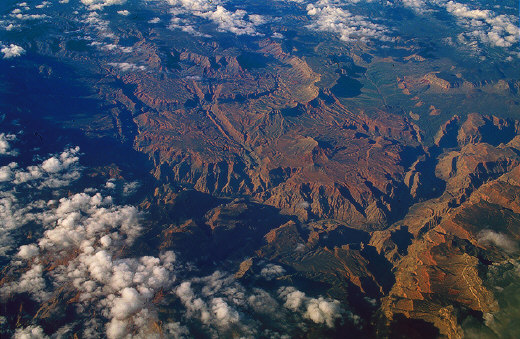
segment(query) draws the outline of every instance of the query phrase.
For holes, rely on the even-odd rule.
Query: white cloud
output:
[[[119,11],[116,12],[120,15],[125,16],[131,15],[129,14],[131,13],[127,10],[121,10]]]
[[[13,338],[16,339],[44,339],[49,338],[48,336],[44,334],[43,329],[39,326],[27,326],[29,327],[21,328],[17,328],[14,334]]]
[[[43,266],[40,264],[36,264],[31,267],[27,272],[23,273],[17,281],[8,283],[0,288],[0,293],[3,297],[7,297],[16,293],[27,293],[31,294],[34,299],[38,301],[42,301],[48,298],[49,294],[45,290],[46,285],[43,276]]]
[[[0,45],[0,51],[3,55],[3,58],[6,59],[17,57],[21,56],[21,55],[25,54],[25,50],[21,47],[17,45],[13,44],[9,44],[11,45]]]
[[[64,151],[60,154],[45,160],[39,165],[28,166],[25,171],[23,170],[15,170],[11,167],[12,174],[14,174],[14,184],[30,183],[34,184],[38,183],[40,187],[60,187],[68,185],[73,181],[78,179],[82,168],[79,164],[79,147],[75,147]]]
[[[79,165],[79,148],[75,147],[53,156],[36,165],[32,165],[25,168],[19,168],[16,162],[12,162],[8,165],[0,167],[0,256],[6,255],[11,249],[13,245],[13,240],[12,233],[21,226],[38,218],[42,209],[47,207],[45,201],[37,199],[38,193],[51,189],[56,189],[69,185],[80,177],[83,168]],[[24,202],[29,196],[32,200],[29,202]]]
[[[109,27],[109,21],[102,19],[98,12],[89,12],[83,20],[83,22],[95,30],[95,34],[96,38],[109,39],[115,39],[116,37]]]
[[[519,248],[516,242],[506,235],[502,233],[498,233],[491,230],[484,230],[479,233],[478,238],[479,242],[490,244],[494,245],[500,248],[509,253],[515,252]]]
[[[233,33],[237,35],[262,35],[257,32],[257,27],[264,24],[267,20],[263,16],[256,14],[249,14],[247,11],[240,9],[235,10],[234,12],[230,11],[223,6],[223,1],[217,0],[213,1],[201,0],[166,0],[173,8],[171,13],[175,15],[171,22],[170,27],[173,29],[180,29],[189,33],[200,36],[208,36],[199,32],[194,26],[190,19],[184,17],[190,15],[194,17],[204,18],[216,24],[219,30]]]
[[[127,0],[81,0],[81,1],[84,5],[88,6],[90,10],[102,10],[104,7],[116,5],[120,5],[124,4]]]
[[[338,300],[326,299],[322,297],[317,298],[307,297],[305,293],[297,290],[293,287],[283,287],[279,289],[279,294],[285,301],[284,306],[296,312],[301,312],[307,318],[318,324],[325,324],[329,327],[334,327],[335,321],[342,318],[342,314],[345,313]],[[355,320],[355,324],[359,321],[359,317],[354,315],[351,312],[347,312],[350,319]]]
[[[35,244],[32,244],[28,245],[24,245],[19,248],[19,251],[17,255],[22,258],[27,260],[32,258],[39,254],[39,250],[37,246]]]
[[[369,39],[376,39],[384,41],[389,41],[393,40],[388,35],[388,29],[378,24],[372,22],[369,18],[359,15],[354,15],[349,11],[340,7],[339,5],[335,5],[336,2],[330,1],[320,1],[315,4],[307,4],[307,14],[312,18],[312,23],[306,27],[310,29],[325,32],[329,32],[338,34],[341,40],[348,42],[356,40],[366,41]]]
[[[490,9],[472,9],[467,5],[453,1],[449,1],[444,4],[447,11],[457,17],[464,27],[468,28],[470,31],[466,33],[467,37],[471,39],[476,39],[484,43],[490,44],[494,46],[507,48],[517,44],[520,33],[520,29],[517,24],[518,17],[507,15],[498,15]]]
[[[16,19],[24,21],[31,20],[36,20],[43,19],[47,18],[47,15],[43,14],[26,14],[18,13],[16,14],[11,14],[11,18],[12,17]]]
[[[18,154],[18,151],[12,149],[10,143],[11,142],[16,140],[16,135],[12,134],[10,134],[0,133],[0,155],[10,155],[14,156]]]
[[[272,280],[276,278],[285,274],[285,269],[278,265],[271,264],[267,264],[260,272],[261,273],[259,274],[267,280]]]
[[[478,42],[504,48],[509,48],[517,44],[520,33],[520,29],[517,24],[518,20],[518,16],[498,14],[492,9],[475,8],[472,3],[462,3],[450,0],[403,0],[402,4],[421,14],[428,13],[444,9],[456,18],[460,26],[464,27],[467,30],[458,36],[458,41],[475,49],[474,43]],[[484,6],[487,4],[481,1],[478,6]]]
[[[40,9],[44,9],[42,8],[50,7],[48,6],[52,3],[48,1],[44,1],[40,4],[35,6],[35,8]]]
[[[131,71],[142,71],[146,70],[146,67],[141,65],[142,66],[139,66],[133,63],[123,62],[119,62],[121,63],[108,63],[110,66],[118,68],[124,72]]]
[[[123,193],[125,196],[129,196],[133,194],[137,191],[140,186],[140,183],[136,181],[132,181],[134,182],[125,182],[123,186]]]

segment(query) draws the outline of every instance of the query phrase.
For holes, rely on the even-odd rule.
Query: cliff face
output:
[[[203,223],[191,221],[166,231],[164,246],[175,248],[193,248],[191,244],[175,245],[174,239],[184,244],[183,236],[190,234],[207,248],[215,248],[214,253],[241,253],[235,257],[250,258],[235,267],[240,280],[254,275],[254,261],[265,260],[281,264],[295,275],[327,286],[329,294],[351,304],[356,313],[374,307],[366,300],[375,300],[377,310],[373,315],[379,336],[396,336],[416,325],[424,331],[449,338],[460,338],[475,329],[470,324],[487,324],[486,331],[510,331],[508,314],[518,311],[502,301],[508,296],[496,284],[495,271],[512,267],[518,258],[520,233],[520,160],[519,133],[516,122],[476,115],[464,119],[454,118],[441,128],[433,145],[426,149],[413,148],[417,153],[405,166],[402,154],[391,158],[389,150],[405,150],[401,144],[390,144],[391,132],[383,136],[368,119],[353,122],[342,129],[343,136],[354,135],[350,139],[336,140],[333,147],[311,137],[279,138],[273,141],[270,150],[272,155],[259,166],[241,166],[241,176],[224,160],[214,167],[201,164],[201,174],[187,165],[180,176],[181,162],[174,166],[163,164],[164,170],[157,175],[171,175],[172,180],[194,180],[198,188],[213,193],[224,188],[245,193],[290,214],[298,216],[300,220],[279,216],[259,222],[269,212],[251,212],[256,208],[243,201],[235,201],[205,213]],[[344,155],[342,147],[363,149],[365,139],[376,141],[368,149],[380,168],[357,159],[357,167],[346,167],[351,158]],[[385,229],[375,228],[392,218],[392,197],[410,205],[398,220]],[[237,237],[248,240],[247,245],[236,248],[232,241]],[[393,176],[388,175],[382,185],[376,181],[392,168],[396,169]],[[308,222],[317,214],[326,220]],[[246,215],[253,216],[246,223],[233,221],[244,219]],[[361,129],[366,137],[355,136]],[[418,142],[410,135],[410,145]],[[315,167],[307,168],[305,163],[312,163]],[[295,165],[283,166],[284,162]]]
[[[399,314],[412,319],[420,319],[434,324],[444,336],[451,338],[462,338],[466,329],[463,325],[474,311],[489,322],[501,308],[496,296],[497,292],[489,282],[490,276],[487,272],[517,256],[520,230],[517,220],[519,216],[518,201],[520,194],[519,176],[520,170],[517,124],[495,118],[472,115],[458,128],[452,128],[453,120],[441,129],[438,145],[452,146],[448,148],[433,146],[438,154],[435,170],[436,176],[446,183],[444,193],[439,197],[414,205],[406,217],[388,230],[374,233],[370,242],[394,264],[396,282],[388,295],[383,298],[382,311],[386,319],[397,319]],[[404,239],[394,236],[400,232],[404,234]],[[443,142],[449,139],[458,143]]]
[[[232,50],[210,51],[207,55],[183,51],[178,53],[179,78],[159,79],[150,73],[138,74],[115,74],[117,81],[100,85],[99,94],[118,107],[114,119],[123,140],[133,140],[136,149],[149,155],[153,161],[157,178],[191,187],[199,191],[216,195],[246,195],[306,220],[311,217],[332,218],[379,227],[402,217],[411,203],[424,198],[425,190],[419,186],[419,173],[408,173],[410,165],[425,155],[418,127],[403,118],[378,110],[376,119],[353,113],[339,103],[329,91],[321,91],[314,85],[320,78],[303,59],[284,52],[279,44],[267,39],[260,42],[256,51],[238,55]],[[158,63],[155,67],[167,67],[156,50],[150,49]]]

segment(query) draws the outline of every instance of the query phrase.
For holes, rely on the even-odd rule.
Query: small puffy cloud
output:
[[[476,43],[482,43],[498,47],[509,48],[518,43],[518,39],[520,35],[520,29],[518,26],[518,17],[513,15],[498,14],[494,11],[497,7],[481,8],[487,4],[482,1],[477,8],[471,3],[463,3],[455,1],[437,0],[403,0],[401,4],[414,10],[415,12],[423,14],[429,12],[441,10],[445,10],[456,18],[459,25],[465,28],[465,32],[461,33],[457,38],[460,43],[478,50]]]
[[[325,324],[329,327],[334,327],[335,321],[342,318],[344,312],[338,300],[326,299],[322,297],[317,298],[307,297],[305,293],[297,290],[293,287],[283,287],[279,290],[279,294],[285,301],[284,306],[296,312],[300,312],[307,318],[318,324]]]
[[[238,312],[227,304],[222,298],[214,298],[211,302],[211,309],[215,316],[218,322],[223,326],[228,326],[234,323],[238,323],[240,320],[240,316]]]
[[[128,196],[129,196],[135,193],[138,189],[140,185],[140,183],[136,181],[132,181],[134,182],[125,182],[123,186],[123,195]]]
[[[131,15],[129,14],[131,13],[127,10],[121,10],[119,11],[116,12],[120,15],[125,16]]]
[[[342,309],[341,309],[339,301],[335,300],[326,300],[322,297],[317,298],[313,298],[308,301],[305,316],[310,319],[316,323],[325,323],[329,327],[334,327],[335,320],[341,318]]]
[[[12,149],[11,146],[11,142],[16,140],[16,135],[12,134],[0,133],[0,155],[17,155],[18,151]]]
[[[18,13],[16,14],[11,14],[10,16],[15,19],[22,20],[20,21],[38,20],[47,18],[47,15],[43,14],[30,14]]]
[[[107,39],[115,39],[116,36],[109,27],[109,21],[101,18],[101,15],[97,12],[93,11],[88,13],[82,21],[84,23],[90,28],[94,30],[96,38]]]
[[[19,248],[19,251],[17,255],[22,258],[27,260],[28,259],[32,258],[39,254],[39,250],[37,246],[35,244],[31,244],[29,245],[24,245]]]
[[[134,50],[133,49],[132,47],[124,47],[116,44],[99,42],[95,41],[90,44],[90,45],[98,48],[104,51],[118,51],[122,53],[130,53]]]
[[[215,10],[196,14],[201,17],[206,18],[214,22],[220,30],[230,32],[239,35],[259,35],[256,31],[255,27],[265,23],[265,20],[259,15],[248,15],[246,11],[242,10],[236,10],[235,12],[231,12],[222,6],[218,5]]]
[[[40,9],[42,9],[50,6],[48,5],[51,5],[51,2],[47,1],[44,1],[40,4],[35,6],[35,8]]]
[[[8,59],[18,57],[24,54],[25,54],[25,50],[20,46],[13,44],[9,44],[11,45],[1,45],[0,47],[0,51],[3,55],[3,59]]]
[[[119,63],[109,63],[110,66],[117,68],[124,72],[131,71],[142,71],[146,70],[146,67],[144,66],[139,66],[133,63],[123,62]]]
[[[151,19],[147,22],[150,24],[156,24],[160,22],[161,20],[160,18],[156,17]]]
[[[518,248],[517,243],[505,234],[495,232],[491,230],[485,230],[479,233],[478,238],[479,242],[484,243],[491,244],[500,248],[504,250],[505,252],[510,253],[515,252]]]
[[[276,278],[285,274],[285,269],[278,265],[270,264],[268,264],[260,270],[260,275],[267,280],[272,280]]]

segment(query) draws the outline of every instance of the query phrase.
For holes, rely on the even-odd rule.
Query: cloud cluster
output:
[[[0,256],[4,256],[13,248],[13,234],[22,226],[37,219],[41,210],[47,207],[47,202],[40,199],[37,195],[51,189],[56,189],[67,186],[79,178],[83,169],[79,162],[79,147],[74,147],[52,156],[42,161],[38,164],[21,168],[14,161],[5,166],[0,166]],[[25,199],[32,199],[30,202]]]
[[[21,56],[21,55],[25,54],[25,49],[24,49],[20,46],[13,44],[8,45],[4,45],[0,44],[0,51],[3,55],[3,59],[8,59]]]
[[[17,330],[16,331],[13,337],[15,339],[44,339],[49,338],[48,336],[44,334],[43,329],[39,326],[27,326],[29,327],[15,329]]]
[[[120,5],[124,4],[127,0],[81,0],[82,3],[87,6],[91,10],[101,10],[107,6]]]
[[[160,290],[168,288],[176,280],[173,272],[176,258],[173,252],[163,252],[158,257],[146,256],[134,258],[121,257],[122,250],[132,245],[141,232],[140,213],[135,207],[114,205],[112,197],[99,194],[78,193],[58,200],[21,202],[12,193],[4,191],[5,197],[11,199],[8,203],[3,198],[0,204],[3,223],[3,231],[7,233],[28,224],[39,225],[43,231],[41,238],[33,243],[20,246],[12,262],[13,267],[29,265],[14,281],[4,284],[0,289],[0,295],[5,298],[21,293],[29,293],[35,301],[43,302],[53,295],[57,288],[66,286],[78,294],[78,313],[93,311],[101,315],[94,320],[103,325],[99,329],[110,338],[123,338],[131,333],[137,337],[148,338],[151,325],[159,321],[152,299]],[[38,174],[42,171],[65,177],[60,181],[67,182],[67,171],[76,160],[71,161],[71,153],[76,154],[80,149],[73,148],[56,156],[52,156],[30,170],[14,173],[32,173],[22,181],[13,180],[9,184],[21,189],[29,181],[46,181]],[[17,331],[21,337],[39,331],[36,326]],[[170,332],[175,329],[185,331],[173,322],[167,326]],[[85,337],[88,332],[98,337],[102,334],[85,327]],[[52,270],[46,269],[48,263],[55,263]]]
[[[19,169],[17,164],[13,162],[6,166],[0,167],[0,182],[12,181],[14,185],[27,184],[33,187],[51,187],[55,188],[69,185],[73,181],[79,179],[82,168],[79,164],[79,147],[75,147],[66,150],[59,154],[51,157],[36,165],[29,166],[25,169]]]
[[[458,37],[459,42],[469,45],[478,42],[498,47],[507,48],[513,47],[518,41],[520,34],[520,29],[518,26],[518,18],[512,15],[498,14],[493,10],[501,7],[500,6],[486,9],[476,8],[469,4],[457,2],[452,0],[403,0],[402,4],[406,7],[412,8],[415,12],[423,14],[439,10],[445,10],[456,18],[459,24],[467,30]],[[479,3],[480,7],[486,3]]]
[[[325,0],[321,0],[314,4],[307,4],[307,14],[311,17],[312,21],[308,28],[314,30],[338,34],[341,40],[348,42],[357,40],[366,41],[370,39],[375,39],[383,41],[389,41],[393,40],[389,36],[389,31],[386,27],[372,22],[369,18],[359,15],[352,14],[349,10],[342,8],[343,4],[339,5],[337,1]]]
[[[80,38],[93,41],[89,44],[105,52],[111,52],[130,53],[135,50],[131,47],[127,47],[121,46],[116,43],[117,37],[110,27],[110,21],[103,18],[101,14],[93,11],[88,13],[81,21],[88,26],[86,27],[94,32],[90,35],[85,35]],[[125,16],[129,15],[131,13],[127,10],[118,11],[118,14]],[[111,39],[111,42],[106,41]]]
[[[20,168],[15,162],[8,166],[10,180],[0,183],[0,254],[9,259],[7,278],[0,286],[0,300],[13,299],[20,294],[26,294],[39,303],[73,303],[75,311],[74,321],[60,328],[52,337],[68,336],[72,331],[86,338],[106,337],[110,339],[123,338],[176,338],[191,337],[193,328],[212,337],[238,335],[245,337],[259,337],[287,338],[286,333],[301,333],[311,323],[330,328],[346,313],[337,301],[321,297],[310,297],[292,287],[274,288],[272,292],[253,286],[245,286],[231,274],[218,270],[208,275],[203,274],[190,264],[183,264],[172,251],[151,250],[153,254],[133,255],[131,250],[142,235],[143,228],[141,224],[144,215],[134,206],[116,204],[115,199],[92,188],[73,194],[70,184],[80,176],[82,168],[79,164],[79,148],[74,147],[57,154],[49,156],[38,164]],[[36,319],[24,327],[13,330],[9,334],[20,338],[45,337],[44,329],[49,330]],[[139,183],[109,180],[101,191],[121,190],[122,196],[134,193]],[[268,263],[263,265],[257,278],[266,283],[284,274],[285,270],[280,266]],[[73,301],[68,298],[60,299],[60,293],[68,293],[74,296]],[[20,232],[21,228],[34,235],[29,239]],[[164,312],[166,303],[170,304],[166,318]]]
[[[520,35],[520,29],[518,26],[518,17],[507,15],[498,15],[490,9],[473,9],[466,5],[453,1],[449,1],[444,4],[447,11],[457,17],[464,27],[470,29],[465,35],[470,39],[476,39],[480,41],[494,46],[508,48],[516,44]]]
[[[339,301],[321,297],[315,298],[311,297],[291,286],[282,287],[274,294],[260,288],[246,288],[231,275],[217,270],[209,276],[192,278],[184,281],[177,286],[175,292],[186,309],[185,318],[193,320],[197,319],[210,335],[226,335],[226,333],[235,333],[243,337],[282,337],[297,330],[306,328],[306,320],[316,324],[328,327],[334,327],[337,321],[341,322],[344,314],[356,323],[360,320],[350,312],[344,310]],[[268,280],[285,272],[279,265],[267,264],[262,269],[260,276]],[[262,324],[257,319],[263,319]]]
[[[28,2],[22,2],[17,4],[17,8],[13,9],[8,16],[13,20],[25,21],[30,20],[35,20],[47,18],[47,15],[43,14],[32,14],[24,13],[31,9],[27,3]],[[49,6],[51,4],[45,1],[38,5],[34,7],[37,9],[42,9]]]
[[[206,36],[195,28],[192,17],[202,18],[212,22],[217,26],[220,31],[230,32],[236,35],[262,35],[257,31],[257,27],[266,23],[267,21],[263,16],[255,14],[250,14],[244,10],[238,9],[234,11],[230,11],[223,6],[223,1],[219,0],[212,1],[202,0],[166,0],[172,7],[171,12],[174,16],[170,24],[170,28],[175,29],[180,29],[189,33],[200,36]]]
[[[95,30],[95,34],[96,38],[111,39],[115,39],[116,37],[115,35],[109,27],[110,22],[102,18],[100,14],[96,12],[89,12],[82,21],[90,27]]]

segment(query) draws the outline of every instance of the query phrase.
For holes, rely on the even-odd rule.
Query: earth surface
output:
[[[0,13],[0,338],[520,338],[520,94],[519,3],[515,0],[262,0],[70,0],[28,1],[1,0]]]

